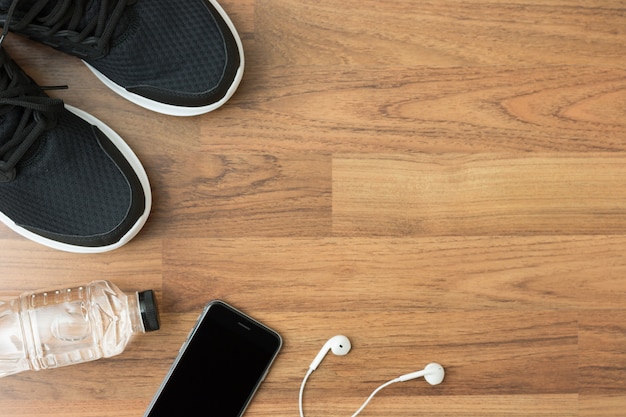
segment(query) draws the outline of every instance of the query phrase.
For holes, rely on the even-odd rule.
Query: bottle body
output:
[[[54,368],[117,355],[124,350],[133,333],[143,333],[145,330],[139,305],[138,293],[127,295],[109,281],[94,281],[89,284],[54,290],[26,293],[13,300],[0,301],[0,377],[30,369],[35,370]]]

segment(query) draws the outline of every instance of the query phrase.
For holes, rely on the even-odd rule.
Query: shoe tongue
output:
[[[85,12],[85,14],[81,22],[81,28],[85,27],[90,20],[96,19],[99,13],[101,8],[102,0],[92,0],[88,2]],[[115,39],[125,31],[128,26],[128,22],[126,14],[122,14],[121,18],[119,20],[116,25],[112,38]]]
[[[78,29],[82,30],[92,19],[96,19],[100,11],[102,0],[91,0],[87,2],[84,12],[84,15],[81,20]],[[17,6],[17,15],[22,15],[28,12],[39,0],[21,0]],[[63,0],[49,0],[38,16],[45,16],[52,12],[56,5]],[[114,38],[123,32],[127,27],[127,18],[123,15],[118,23],[114,33]],[[13,2],[15,0],[0,0],[0,10],[7,11]],[[36,23],[36,20],[32,23]]]
[[[79,30],[82,30],[91,21],[98,18],[103,0],[91,0],[87,2],[85,9],[84,15],[79,26]],[[113,35],[113,39],[125,31],[125,29],[128,27],[126,15],[122,15],[117,24]],[[61,0],[56,0],[50,3],[56,3]]]
[[[24,110],[22,107],[10,105],[0,105],[0,158],[6,159],[5,150],[3,150],[3,146],[12,138],[17,128]],[[10,74],[15,72],[10,66],[9,57],[3,49],[0,49],[0,89],[3,91],[7,91],[11,83]],[[14,74],[14,76],[21,76],[18,74]]]
[[[20,12],[20,14],[24,14],[32,7],[36,4],[38,0],[20,0],[17,6],[16,10]],[[45,6],[42,13],[45,14],[49,13],[53,8],[60,0],[49,0]],[[0,0],[0,10],[7,11],[10,7],[14,0]]]
[[[24,109],[17,106],[5,113],[0,115],[0,159],[7,160],[15,150],[15,146],[5,151],[1,148],[12,139],[18,127],[24,112]]]
[[[17,105],[2,104],[0,107],[0,159],[7,161],[20,145],[20,143],[9,143],[14,137],[18,133],[18,129],[31,129],[33,120],[23,120],[26,111],[24,107]],[[11,72],[14,77],[18,77],[16,82],[21,83],[26,83],[31,81],[23,75],[19,69],[15,68],[7,68],[13,64],[5,62],[10,59],[4,52],[4,50],[0,50],[1,55],[0,58],[4,63],[0,67],[0,71],[5,72],[1,77],[0,88],[7,91],[11,87],[11,82],[8,77]],[[20,159],[28,159],[36,149],[36,146],[31,146]]]
[[[13,136],[16,130],[20,120],[23,113],[23,108],[18,107],[14,107],[13,109],[4,114],[0,115],[0,148],[10,140]]]
[[[51,12],[57,4],[58,4],[60,0],[48,0],[47,4],[46,4],[42,10],[41,14],[45,15]],[[30,7],[38,0],[27,0],[32,4],[28,7]],[[29,10],[27,9],[22,9],[25,10]]]

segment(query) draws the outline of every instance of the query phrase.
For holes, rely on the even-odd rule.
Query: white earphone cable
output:
[[[399,382],[397,379],[393,379],[381,385],[372,392],[372,393],[362,405],[352,416],[352,417],[356,417],[367,405],[371,400],[379,391],[388,386],[394,383]]]
[[[313,369],[309,368],[302,382],[299,393],[299,405],[300,417],[304,417],[303,408],[303,394],[305,385],[309,377],[313,371]]]
[[[368,404],[375,395],[380,391],[386,387],[396,382],[400,382],[400,378],[395,378],[381,385],[372,392],[371,394],[361,406],[351,417],[355,417],[362,412],[362,411]],[[309,377],[313,371],[310,367],[303,380],[300,388],[299,397],[299,405],[300,417],[304,417],[303,406],[303,394],[305,385]]]

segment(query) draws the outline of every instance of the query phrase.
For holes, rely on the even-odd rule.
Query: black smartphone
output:
[[[204,309],[143,417],[201,416],[214,417],[241,417],[268,372],[282,345],[282,339],[278,333],[258,321],[220,300],[216,300],[209,303]]]

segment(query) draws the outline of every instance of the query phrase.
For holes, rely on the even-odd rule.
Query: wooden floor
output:
[[[16,61],[42,85],[69,84],[70,88],[53,95],[100,118],[124,137],[144,163],[154,191],[154,210],[145,228],[130,244],[110,254],[88,255],[62,253],[37,245],[0,226],[0,295],[107,278],[127,291],[155,288],[161,305],[162,330],[135,338],[119,357],[56,370],[24,373],[0,379],[1,416],[141,417],[203,305],[214,298],[226,300],[277,329],[284,337],[285,347],[246,416],[298,416],[298,390],[308,365],[327,339],[342,332],[351,338],[354,349],[345,357],[328,356],[306,385],[305,416],[350,416],[380,383],[438,361],[448,371],[443,385],[431,387],[420,379],[393,385],[378,394],[361,416],[624,416],[626,403],[626,4],[621,0],[418,1],[318,0],[223,0],[223,5],[241,33],[246,55],[246,73],[237,94],[218,111],[191,119],[157,115],[124,101],[98,82],[78,60],[11,35],[4,44]]]

